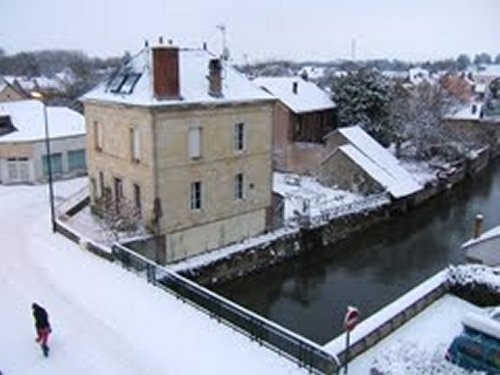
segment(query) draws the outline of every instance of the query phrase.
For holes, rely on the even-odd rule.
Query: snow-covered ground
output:
[[[471,373],[446,361],[444,357],[447,349],[454,337],[462,332],[461,320],[467,313],[483,311],[481,309],[452,295],[445,295],[399,329],[363,354],[358,357],[349,365],[349,369],[352,374],[369,374],[371,368],[375,368],[385,375],[397,375],[401,374],[410,375],[442,374],[457,375]]]
[[[145,283],[143,279],[87,252],[60,235],[50,232],[47,186],[0,186],[0,205],[1,219],[0,242],[0,320],[2,324],[2,339],[0,343],[0,372],[6,375],[17,374],[220,374],[297,374],[306,372],[295,364],[220,323],[170,295]],[[34,300],[45,306],[49,312],[53,330],[50,340],[51,354],[46,360],[34,340],[35,335],[30,306]],[[55,193],[58,200],[79,188],[82,180],[57,183]]]
[[[280,173],[275,172],[273,175],[273,190],[281,195],[285,198],[285,203],[284,216],[286,221],[297,216],[297,214],[313,217],[318,216],[325,212],[338,210],[340,208],[350,205],[357,204],[356,209],[361,210],[368,208],[363,206],[363,202],[367,202],[367,197],[344,190],[334,189],[321,185],[317,180],[311,177]],[[383,204],[389,201],[387,197],[387,200],[380,201],[379,204]]]

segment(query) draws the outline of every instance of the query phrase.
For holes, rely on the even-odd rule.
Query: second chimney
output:
[[[154,95],[156,99],[180,99],[179,67],[179,51],[178,47],[172,46],[165,46],[161,44],[152,48],[153,59],[153,81]]]
[[[209,62],[209,74],[208,78],[209,82],[209,95],[215,97],[222,97],[222,65],[220,59],[211,59]]]
[[[298,94],[298,82],[296,81],[295,80],[292,84],[292,91],[294,94]]]

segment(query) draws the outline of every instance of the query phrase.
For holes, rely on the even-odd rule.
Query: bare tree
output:
[[[455,160],[463,156],[471,146],[442,126],[442,119],[451,112],[457,105],[457,101],[438,86],[425,83],[410,91],[402,92],[403,88],[393,92],[393,97],[390,104],[389,115],[391,126],[397,133],[396,149],[400,156],[406,156],[424,160],[438,157],[448,160]]]
[[[119,199],[114,198],[109,190],[106,190],[101,196],[96,199],[92,207],[93,213],[97,216],[97,220],[102,229],[104,230],[108,238],[114,241],[118,241],[128,236],[132,233],[137,232],[140,228],[141,217],[140,210],[123,197]]]

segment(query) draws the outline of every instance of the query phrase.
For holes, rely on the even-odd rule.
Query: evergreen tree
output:
[[[349,72],[346,76],[335,78],[333,81],[332,88],[337,106],[338,121],[340,126],[360,125],[371,135],[381,143],[385,145],[389,144],[391,140],[391,132],[388,126],[388,111],[389,99],[388,82],[382,75],[371,69],[365,68]]]
[[[484,52],[475,56],[474,61],[475,64],[490,64],[492,60],[491,61],[491,57],[488,53],[484,53]]]
[[[460,54],[457,58],[457,68],[460,70],[465,70],[471,63],[471,61],[468,55],[464,54]]]

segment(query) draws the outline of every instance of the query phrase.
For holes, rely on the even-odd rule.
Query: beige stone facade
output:
[[[172,106],[145,107],[90,101],[85,103],[85,112],[87,132],[88,170],[92,183],[92,202],[102,193],[102,186],[109,188],[115,196],[115,179],[120,179],[124,199],[135,205],[134,185],[140,188],[140,204],[143,223],[158,234],[165,236],[165,261],[170,262],[238,241],[265,231],[267,226],[266,213],[271,204],[271,160],[273,101],[265,101],[236,104]],[[190,153],[190,133],[191,129],[199,129],[199,154],[193,157]],[[244,150],[235,150],[235,124],[244,124]],[[201,207],[193,209],[191,185],[196,182],[201,182]],[[235,177],[238,173],[243,176],[242,199],[235,199]],[[134,127],[139,134],[139,157],[133,158],[133,139]]]
[[[383,192],[384,188],[376,181],[363,169],[345,154],[341,148],[337,148],[321,165],[321,182],[328,186],[333,186],[340,189],[347,190],[364,195],[368,195]]]
[[[20,93],[11,86],[9,85],[4,85],[0,90],[0,102],[13,101],[26,99],[26,96]]]

